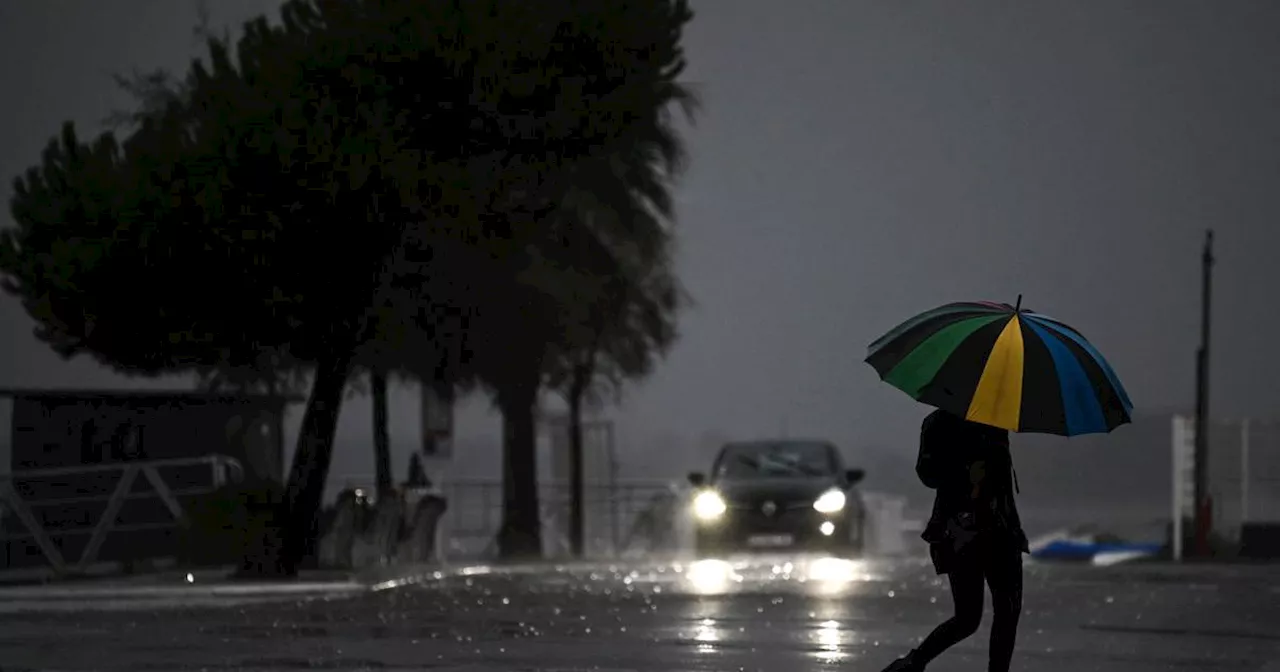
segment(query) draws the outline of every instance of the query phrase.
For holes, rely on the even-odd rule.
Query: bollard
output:
[[[402,498],[397,494],[380,499],[377,504],[375,522],[370,541],[374,556],[373,561],[384,566],[395,558],[404,519],[404,507]]]
[[[320,563],[327,568],[361,569],[374,565],[384,566],[393,563],[426,563],[439,561],[437,540],[441,521],[447,509],[446,499],[436,490],[425,488],[411,488],[381,499],[370,509],[355,490],[349,489],[340,493],[330,522],[320,540]]]
[[[354,490],[348,489],[340,493],[335,504],[335,512],[329,529],[325,531],[320,541],[320,566],[338,568],[353,568],[353,548],[357,532],[359,508]]]
[[[378,500],[368,514],[367,522],[365,528],[355,536],[352,553],[354,568],[362,568],[372,565],[386,565],[394,558],[395,548],[399,537],[403,514],[402,502],[399,496],[393,495]]]
[[[439,562],[437,541],[440,522],[447,510],[447,501],[444,497],[434,493],[427,493],[418,497],[413,512],[408,518],[408,524],[400,543],[398,557],[401,562],[412,564]]]

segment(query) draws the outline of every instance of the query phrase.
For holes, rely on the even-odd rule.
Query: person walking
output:
[[[1018,488],[1006,430],[969,421],[947,411],[936,410],[922,422],[916,472],[923,484],[937,492],[931,516],[922,535],[928,545],[935,572],[948,575],[954,606],[954,616],[935,628],[919,646],[888,666],[884,672],[919,672],[947,649],[975,633],[982,619],[985,587],[990,589],[993,613],[988,672],[1007,672],[1010,667],[1022,605],[1022,554],[1030,552],[1014,499]]]

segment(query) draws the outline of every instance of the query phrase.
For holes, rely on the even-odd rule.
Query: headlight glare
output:
[[[706,521],[718,519],[726,511],[727,506],[723,499],[718,493],[708,490],[704,490],[696,495],[693,501],[693,510],[695,515],[698,519]]]
[[[834,513],[843,510],[846,504],[847,499],[845,493],[837,489],[832,489],[824,493],[814,502],[813,507],[816,511],[823,513]]]

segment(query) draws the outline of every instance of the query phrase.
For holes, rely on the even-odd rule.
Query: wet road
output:
[[[341,582],[248,588],[195,584],[107,589],[0,589],[0,670],[460,670],[503,672],[522,670],[664,671],[704,670],[793,672],[828,669],[876,671],[947,615],[951,606],[943,583],[921,562],[816,560],[778,558],[736,563],[646,563],[565,567],[467,568],[363,587]],[[1127,566],[1108,568],[1028,565],[1026,607],[1015,669],[1045,671],[1280,670],[1280,568]],[[986,624],[981,632],[930,666],[936,672],[985,669]]]

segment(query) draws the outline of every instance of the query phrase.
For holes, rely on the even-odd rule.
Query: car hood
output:
[[[728,501],[753,500],[765,498],[784,501],[816,498],[824,492],[838,486],[837,479],[830,477],[803,477],[797,478],[727,479],[716,482],[713,487]]]

